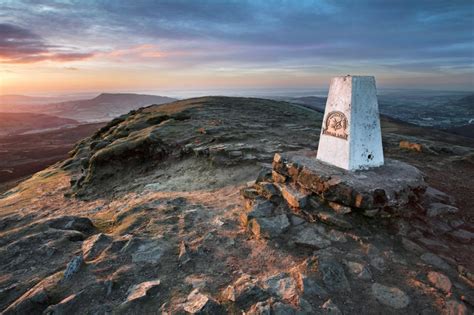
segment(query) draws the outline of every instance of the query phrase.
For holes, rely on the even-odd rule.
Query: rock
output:
[[[306,227],[301,231],[296,234],[293,238],[295,244],[299,245],[306,246],[316,249],[320,249],[325,248],[331,245],[331,242],[320,235],[319,235],[313,227]]]
[[[256,188],[260,196],[264,197],[266,199],[273,201],[277,201],[280,197],[280,193],[271,182],[261,182],[256,185]]]
[[[160,287],[160,280],[158,279],[154,279],[156,280],[152,280],[133,285],[128,289],[127,293],[127,297],[124,303],[122,304],[126,304],[134,302],[142,299],[148,296],[150,296],[154,295],[159,291]]]
[[[245,187],[240,190],[240,194],[245,198],[250,199],[256,199],[259,195],[258,191],[254,188]]]
[[[267,292],[264,291],[261,287],[257,285],[257,280],[248,275],[244,274],[237,280],[233,284],[228,286],[224,291],[222,295],[224,299],[234,302],[239,308],[244,309],[249,307],[256,302],[265,300],[269,297]]]
[[[449,236],[455,240],[461,243],[468,244],[473,244],[474,240],[474,233],[468,231],[466,230],[461,229],[448,233]]]
[[[277,237],[287,229],[290,225],[287,216],[284,214],[282,214],[277,216],[261,218],[257,218],[250,220],[249,225],[252,232],[256,237],[271,238]]]
[[[337,213],[340,214],[346,214],[352,212],[352,211],[351,207],[345,206],[335,202],[330,202],[332,201],[328,202],[329,206]]]
[[[259,302],[252,306],[245,314],[248,315],[271,315],[272,310],[271,309],[271,301],[262,301],[264,302]]]
[[[335,303],[333,303],[331,299],[327,300],[320,308],[324,310],[324,314],[331,315],[342,315],[342,313]]]
[[[296,309],[292,306],[281,302],[277,302],[272,305],[273,314],[276,315],[296,315]]]
[[[452,197],[448,195],[443,192],[436,189],[430,186],[428,186],[425,192],[423,197],[424,201],[428,203],[429,204],[435,203],[452,204],[454,201]]]
[[[409,298],[403,291],[396,287],[389,287],[375,282],[372,286],[372,293],[375,298],[381,303],[385,305],[396,309],[400,309],[405,308],[409,304],[410,300]]]
[[[347,240],[345,233],[334,229],[331,229],[330,231],[324,234],[329,240],[337,242],[345,243]]]
[[[183,240],[180,244],[179,249],[178,259],[182,265],[183,265],[189,262],[190,261],[190,257],[188,247],[184,241]]]
[[[319,269],[322,275],[322,278],[325,285],[330,291],[336,292],[340,292],[344,291],[348,292],[351,290],[347,279],[345,275],[343,267],[334,259],[322,259],[319,263]]]
[[[432,253],[426,253],[420,256],[421,260],[428,264],[438,268],[446,271],[450,271],[452,268],[442,259],[438,256]]]
[[[272,171],[272,179],[274,183],[279,183],[283,184],[287,181],[287,177],[283,175],[278,173],[279,172]]]
[[[79,255],[74,257],[68,264],[64,272],[63,280],[67,281],[68,280],[72,278],[80,269],[81,267],[84,263],[84,259],[82,254]]]
[[[73,294],[65,298],[58,303],[54,305],[49,306],[43,313],[45,315],[54,315],[67,314],[72,311],[74,307],[78,307],[77,298],[77,294]]]
[[[362,214],[367,217],[371,218],[376,216],[380,211],[379,209],[367,209],[363,210]]]
[[[155,264],[158,263],[163,255],[169,248],[168,244],[159,238],[157,239],[148,239],[144,240],[137,237],[132,237],[128,242],[121,250],[123,252],[130,252],[132,257],[132,262],[137,263],[151,263]]]
[[[241,214],[240,219],[243,226],[247,226],[248,223],[251,219],[264,217],[268,217],[272,216],[273,212],[273,210],[275,207],[272,202],[271,202],[267,200],[263,201],[259,201],[255,202],[249,212],[243,213]]]
[[[344,263],[351,274],[355,277],[359,279],[366,280],[371,280],[372,278],[370,271],[366,266],[360,263],[352,261],[344,261]]]
[[[441,203],[432,203],[427,210],[427,215],[430,217],[434,217],[446,214],[452,214],[456,213],[460,210],[459,209],[453,206]]]
[[[270,182],[272,179],[272,172],[271,168],[264,167],[259,173],[257,176],[256,183],[265,182]]]
[[[85,217],[69,216],[63,216],[55,218],[48,221],[48,225],[52,228],[63,230],[73,230],[85,233],[87,234],[95,231],[95,227],[90,219]]]
[[[108,236],[102,233],[94,235],[84,241],[82,245],[82,249],[84,260],[88,261],[89,260],[93,260],[98,257],[103,250],[112,242],[112,239]]]
[[[288,185],[282,184],[278,184],[277,186],[281,192],[282,196],[291,207],[298,208],[303,208],[306,206],[309,194],[304,193],[300,191],[296,188]]]
[[[289,214],[291,224],[294,226],[297,226],[302,224],[306,222],[304,219],[296,215],[291,214],[290,216]]]
[[[416,143],[412,143],[408,141],[404,140],[399,142],[399,147],[402,149],[410,150],[418,152],[422,152],[422,148],[423,148],[422,144]]]
[[[199,293],[199,289],[194,289],[188,296],[185,304],[184,305],[184,310],[189,313],[194,314],[221,314],[225,312],[223,307],[218,303],[214,300],[203,294]]]
[[[286,273],[279,273],[268,278],[264,283],[269,292],[284,300],[288,300],[289,301],[293,299],[298,295],[297,288],[297,284],[295,280],[290,276]]]
[[[386,269],[387,268],[386,265],[384,258],[379,256],[375,256],[371,258],[370,261],[371,266],[372,266],[381,272],[384,272]]]
[[[316,281],[308,277],[302,275],[301,277],[301,281],[300,288],[303,294],[304,295],[302,296],[311,301],[315,299],[316,298],[320,299],[324,299],[328,297],[329,296],[326,290],[319,285],[318,285]]]
[[[61,278],[61,273],[56,273],[44,279],[37,284],[17,299],[5,309],[3,310],[2,315],[19,314],[32,314],[39,313],[47,307],[51,303],[51,299],[50,292],[56,289],[58,286],[62,277]]]
[[[451,282],[449,278],[443,274],[436,272],[429,272],[427,277],[433,286],[442,291],[446,293],[450,292],[452,286]]]
[[[443,312],[444,315],[467,315],[467,308],[464,304],[464,303],[454,300],[449,300],[451,301],[447,301],[444,309]]]
[[[316,215],[320,221],[326,224],[335,226],[344,229],[351,229],[352,225],[347,221],[335,215],[328,212],[318,212]]]
[[[299,171],[288,180],[296,182],[298,186],[311,192],[328,201],[332,201],[352,208],[367,209],[372,209],[388,207],[395,208],[400,208],[409,203],[411,199],[416,199],[426,188],[421,171],[412,166],[397,160],[386,159],[383,166],[363,171],[350,172],[322,162],[314,158],[314,151],[304,150],[292,152],[281,153],[273,159],[273,170],[280,174],[287,175],[291,165],[299,165]]]

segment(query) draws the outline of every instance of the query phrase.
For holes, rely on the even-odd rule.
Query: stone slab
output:
[[[426,188],[422,173],[415,167],[397,160],[386,159],[385,164],[382,166],[362,171],[348,171],[315,159],[316,151],[303,150],[291,152],[275,154],[273,165],[274,171],[287,177],[302,188],[314,192],[327,201],[333,201],[343,205],[363,209],[371,209],[387,207],[398,208],[408,204],[411,198],[417,198]]]

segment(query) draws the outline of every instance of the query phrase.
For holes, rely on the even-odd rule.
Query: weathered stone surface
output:
[[[102,233],[94,235],[84,241],[82,245],[82,249],[84,260],[88,261],[89,260],[93,260],[98,257],[103,250],[112,242],[112,239],[108,236]]]
[[[405,149],[414,151],[418,152],[422,152],[422,148],[423,148],[422,144],[417,143],[413,143],[405,140],[401,140],[403,141],[400,141],[399,146],[401,149]]]
[[[158,263],[163,255],[169,248],[167,243],[160,239],[151,239],[145,240],[135,237],[130,239],[127,244],[123,247],[121,251],[124,252],[131,253],[133,263]]]
[[[328,297],[329,296],[327,291],[323,288],[314,280],[308,277],[302,275],[301,278],[301,282],[300,287],[304,297],[309,300],[313,300],[316,298],[320,299],[324,299]]]
[[[410,300],[408,296],[401,290],[399,288],[386,286],[375,282],[372,286],[372,293],[375,298],[381,303],[385,305],[396,309],[400,309],[405,308],[409,304]]]
[[[298,294],[297,287],[297,283],[289,274],[285,273],[280,273],[270,277],[265,280],[265,285],[269,292],[284,300],[291,300],[295,298]]]
[[[305,207],[307,203],[308,196],[309,195],[302,192],[295,187],[289,185],[281,184],[277,184],[277,186],[280,191],[282,196],[291,207],[297,208],[301,208]]]
[[[188,296],[185,304],[184,305],[184,310],[189,313],[194,314],[220,314],[223,312],[225,312],[223,307],[213,299],[199,292],[199,289],[194,289]]]
[[[467,308],[463,303],[455,300],[451,300],[447,302],[443,311],[443,315],[467,315]]]
[[[365,209],[373,209],[386,206],[398,208],[408,203],[411,197],[416,197],[424,191],[426,187],[421,172],[416,168],[400,161],[387,159],[383,166],[364,171],[350,172],[324,163],[315,159],[313,151],[295,151],[297,152],[280,153],[273,163],[274,171],[284,175],[288,174],[288,164],[297,164],[302,166],[297,178],[291,178],[304,188],[316,193],[328,201],[333,201],[346,206]]]
[[[245,198],[252,199],[256,199],[259,195],[257,189],[250,187],[245,187],[240,190],[240,194]]]
[[[280,197],[280,193],[279,191],[272,183],[268,182],[259,182],[255,187],[259,194],[261,196],[269,200],[275,201]]]
[[[443,259],[436,255],[432,253],[426,253],[420,256],[421,260],[428,264],[438,268],[446,271],[450,271],[452,269]]]
[[[272,171],[272,178],[273,182],[278,183],[282,183],[282,184],[286,182],[287,178],[287,177],[275,171]]]
[[[251,219],[264,217],[268,217],[272,216],[273,210],[276,207],[269,201],[265,201],[261,202],[256,202],[252,207],[250,211],[245,213],[242,213],[240,218],[243,225],[246,226]]]
[[[271,301],[272,300],[268,301],[259,302],[252,306],[246,313],[246,314],[251,315],[271,315],[272,311],[271,306]]]
[[[261,169],[261,170],[257,176],[256,181],[254,182],[258,183],[263,182],[267,182],[271,181],[272,177],[272,170],[269,168],[265,167]]]
[[[144,298],[148,296],[151,296],[155,294],[159,291],[160,281],[159,279],[154,279],[156,280],[152,280],[133,285],[128,289],[127,293],[127,297],[123,304],[128,304],[133,303]]]
[[[68,280],[72,278],[79,270],[84,263],[84,259],[82,255],[83,254],[76,256],[68,263],[68,264],[64,272],[63,280]]]
[[[37,284],[20,297],[13,303],[4,310],[2,314],[8,315],[13,314],[30,314],[39,313],[47,307],[51,300],[50,291],[57,287],[61,279],[60,273],[57,273],[44,279]]]
[[[320,249],[325,248],[331,245],[331,242],[325,238],[320,235],[314,228],[310,226],[305,228],[301,231],[296,234],[293,238],[295,244],[299,245],[306,246],[316,249]]]
[[[328,202],[329,205],[336,213],[341,214],[346,214],[351,212],[352,210],[350,207],[342,205],[336,202]]]
[[[334,259],[321,259],[319,266],[325,286],[331,291],[335,292],[350,291],[350,286],[345,274],[343,267]]]
[[[89,218],[84,217],[72,216],[63,216],[55,218],[48,221],[48,225],[53,228],[57,229],[66,230],[74,230],[82,232],[87,234],[93,232],[95,228],[92,222]]]
[[[430,217],[435,217],[440,215],[458,213],[459,209],[453,206],[441,203],[432,203],[429,207],[427,211],[427,215]]]
[[[234,302],[239,308],[244,309],[248,308],[253,303],[257,301],[263,301],[269,297],[268,293],[259,286],[257,284],[257,280],[248,275],[244,274],[231,285],[228,286],[224,291],[222,295],[224,299]]]
[[[405,250],[406,248],[406,250],[419,255],[425,252],[426,252],[426,250],[414,242],[404,237],[402,237],[402,245]]]
[[[363,264],[357,262],[351,261],[344,261],[344,263],[351,274],[356,278],[364,280],[368,280],[372,279],[372,276],[368,267]]]
[[[444,292],[447,293],[451,290],[452,285],[450,280],[448,277],[441,273],[435,272],[429,272],[427,276],[431,284],[438,289],[439,289]]]
[[[324,311],[324,314],[331,315],[342,315],[342,313],[336,304],[335,305],[331,299],[327,300],[321,307]]]
[[[471,232],[463,229],[460,229],[449,233],[448,235],[452,238],[461,243],[469,244],[473,244],[474,242],[474,233]]]
[[[352,228],[352,224],[338,216],[334,214],[327,212],[321,211],[323,212],[318,212],[316,215],[318,219],[322,222],[326,224],[335,226],[344,229],[350,229]]]
[[[297,314],[297,310],[291,305],[280,302],[277,302],[272,305],[273,314],[276,315],[295,315]]]
[[[255,218],[249,221],[249,226],[251,231],[256,237],[271,238],[279,236],[282,233],[290,226],[289,220],[285,214],[280,215],[271,217],[265,217]]]

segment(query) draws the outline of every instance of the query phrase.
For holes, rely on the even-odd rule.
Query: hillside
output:
[[[29,313],[142,314],[165,313],[243,314],[300,314],[457,314],[461,311],[472,311],[474,271],[472,241],[474,233],[473,197],[471,191],[474,168],[474,142],[450,134],[386,120],[382,121],[384,151],[387,157],[404,161],[419,168],[432,188],[421,201],[400,214],[374,218],[366,216],[353,209],[343,216],[355,224],[345,229],[317,220],[306,222],[296,213],[285,215],[289,209],[273,209],[282,220],[263,228],[281,230],[277,237],[260,237],[242,227],[241,221],[246,212],[240,189],[251,187],[256,179],[265,183],[275,153],[317,148],[322,116],[319,112],[284,102],[250,98],[204,97],[138,109],[113,120],[76,145],[69,158],[42,171],[0,196],[0,310],[7,314]],[[300,245],[297,235],[308,228],[324,247]],[[277,194],[275,186],[269,185],[270,198],[261,202],[267,206],[252,211],[266,212]],[[421,152],[399,148],[401,139],[422,145]]]
[[[47,105],[42,107],[40,111],[63,117],[76,119],[80,121],[106,121],[135,109],[146,105],[167,103],[176,100],[171,98],[160,96],[135,94],[119,93],[114,94],[108,93],[103,93],[92,99],[64,102]]]
[[[76,120],[43,114],[31,113],[4,113],[0,112],[0,136],[18,134],[49,129],[61,128],[74,126],[78,124]]]
[[[106,121],[135,109],[152,104],[161,104],[175,101],[175,99],[162,96],[127,93],[103,93],[91,99],[71,100],[53,103],[54,98],[42,98],[12,95],[5,95],[0,97],[0,112],[24,112],[39,113],[51,115],[77,120],[81,122],[91,122]]]

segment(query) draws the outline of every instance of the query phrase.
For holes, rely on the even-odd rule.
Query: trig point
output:
[[[384,164],[380,122],[375,82],[375,78],[371,76],[354,76],[349,75],[332,78],[330,85],[321,132],[317,155],[317,159],[326,163],[351,171],[381,166]]]

